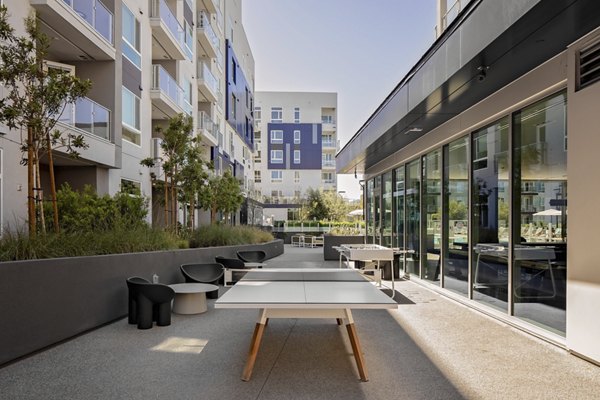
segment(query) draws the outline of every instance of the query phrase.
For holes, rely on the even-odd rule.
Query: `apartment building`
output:
[[[599,171],[596,165],[600,146],[598,100],[600,93],[600,3],[593,0],[556,1],[510,0],[457,1],[449,10],[445,0],[438,0],[438,38],[337,156],[338,173],[365,173],[365,216],[368,242],[405,249],[405,255],[398,260],[403,272],[416,282],[490,316],[557,345],[594,362],[600,364],[600,323],[595,305],[600,304],[600,277],[595,250],[600,224],[597,202]]]
[[[337,185],[335,167],[335,156],[338,146],[336,123],[337,119],[337,93],[295,92],[256,92],[255,116],[256,130],[255,135],[257,152],[254,157],[255,168],[254,177],[256,191],[260,193],[264,202],[264,214],[266,218],[276,221],[294,219],[300,203],[309,188],[336,191]]]
[[[153,176],[159,180],[164,179],[161,167],[160,135],[157,128],[166,126],[169,118],[179,114],[190,115],[194,121],[194,134],[200,136],[206,159],[214,161],[216,174],[228,168],[248,187],[253,173],[249,160],[253,148],[252,103],[254,88],[254,61],[241,21],[241,0],[4,0],[10,15],[10,22],[20,35],[24,33],[23,19],[35,10],[42,29],[52,40],[47,62],[49,67],[67,69],[80,78],[92,80],[93,86],[87,97],[68,107],[57,126],[60,130],[83,134],[88,146],[75,161],[59,150],[55,151],[56,178],[58,186],[67,181],[76,190],[91,184],[99,194],[113,194],[121,190],[140,189],[143,195],[153,199],[151,217],[154,223],[160,224],[163,216],[158,194],[153,188]],[[26,168],[19,166],[21,130],[0,129],[1,227],[22,225],[26,217]],[[231,113],[231,93],[246,101],[248,107],[236,106]],[[151,156],[157,161],[157,167],[149,169],[140,165],[140,160]],[[47,186],[47,171],[42,170],[42,190]],[[207,213],[199,213],[200,222],[210,221]],[[178,218],[185,223],[186,214],[182,209]],[[235,67],[229,62],[235,58]]]

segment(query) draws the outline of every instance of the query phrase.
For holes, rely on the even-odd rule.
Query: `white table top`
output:
[[[177,293],[199,293],[212,291],[218,289],[218,286],[210,284],[198,283],[181,283],[177,284],[168,285]]]
[[[242,279],[215,303],[215,308],[276,308],[299,309],[339,308],[362,309],[396,309],[398,304],[363,278],[357,271],[351,270],[327,269],[268,269],[270,270],[254,271],[250,279]],[[319,273],[328,280],[318,280]],[[270,279],[258,280],[261,275]],[[282,280],[278,275],[291,280]],[[304,276],[308,276],[308,280],[304,280]]]

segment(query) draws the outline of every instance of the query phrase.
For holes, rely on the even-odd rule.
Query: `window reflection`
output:
[[[373,243],[374,233],[373,208],[373,200],[374,180],[372,179],[367,181],[366,188],[366,207],[365,214],[366,236],[366,243]]]
[[[510,200],[508,196],[508,116],[487,127],[473,133],[472,145],[472,225],[473,253],[472,263],[473,285],[473,299],[486,303],[501,310],[507,310],[508,303],[508,268],[509,210]]]
[[[392,247],[392,172],[390,171],[383,175],[382,192],[382,240],[381,245],[387,247]]]
[[[420,231],[420,161],[421,160],[417,159],[407,164],[406,177],[406,219],[406,245],[408,252],[406,256],[406,268],[408,273],[419,275]]]
[[[448,289],[464,295],[468,295],[468,136],[455,141],[444,147],[445,164],[444,169],[444,190],[445,196],[444,214],[448,216],[444,231],[447,245],[444,254],[444,287]]]
[[[514,294],[514,315],[549,328],[564,335],[566,319],[566,248],[567,194],[566,103],[566,95],[562,93],[532,105],[514,115],[514,147],[513,162],[515,170],[514,189],[515,208],[521,212],[515,212],[515,245],[513,258]]]
[[[439,282],[440,266],[441,232],[441,224],[442,220],[441,215],[441,150],[436,150],[423,157],[423,176],[424,182],[423,189],[423,211],[425,250],[426,254],[422,262],[422,278],[430,281]]]

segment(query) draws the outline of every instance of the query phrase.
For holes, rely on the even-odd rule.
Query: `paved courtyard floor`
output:
[[[209,300],[209,311],[200,315],[185,316],[173,314],[172,326],[140,330],[123,319],[78,337],[0,369],[0,399],[258,399],[262,400],[309,399],[345,400],[380,399],[600,399],[600,368],[562,350],[447,299],[410,281],[396,283],[398,310],[358,310],[353,312],[364,353],[370,380],[364,383],[359,380],[346,330],[329,320],[272,320],[266,329],[252,378],[248,383],[240,379],[257,314],[255,310],[214,309],[214,300]],[[322,249],[294,248],[286,245],[284,255],[268,261],[268,267],[337,267],[337,262],[324,262]]]

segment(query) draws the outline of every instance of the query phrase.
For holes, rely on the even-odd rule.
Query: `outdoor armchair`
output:
[[[167,285],[151,283],[144,279],[139,277],[132,277],[127,279],[127,284],[129,291],[129,315],[128,322],[131,324],[137,324],[139,329],[147,329],[151,328],[155,320],[158,326],[167,326],[171,324],[171,302],[175,295],[174,290]]]
[[[233,277],[233,272],[237,272],[236,276],[239,278],[234,281],[239,280],[240,276],[243,276],[248,269],[242,260],[235,258],[227,258],[220,256],[216,256],[215,259],[216,262],[222,264],[225,269],[224,274],[224,286],[229,286],[228,284],[234,282]]]
[[[248,250],[246,251],[237,251],[237,257],[244,262],[261,263],[266,259],[266,254],[264,251],[260,250]]]
[[[224,276],[224,268],[222,264],[216,263],[197,263],[193,264],[184,264],[179,267],[185,279],[185,283],[203,283],[217,285],[218,287],[219,280]],[[218,298],[218,289],[206,293],[207,298],[214,299]]]

